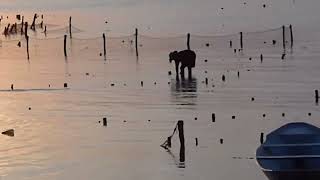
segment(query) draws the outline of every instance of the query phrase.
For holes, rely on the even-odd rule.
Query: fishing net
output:
[[[66,27],[62,27],[54,29],[48,29],[48,26],[47,29],[46,33],[49,35],[53,34],[54,35],[69,34],[70,34],[70,30],[69,26],[64,26]],[[81,29],[74,26],[71,26],[71,33],[74,34],[79,33],[84,31],[82,30]]]
[[[163,52],[168,53],[177,49],[177,51],[187,49],[187,35],[172,37],[154,37],[143,35],[138,35],[137,40],[137,46],[135,35],[131,35],[118,37],[110,37],[107,33],[105,43],[102,36],[103,35],[91,38],[79,38],[76,33],[82,32],[82,30],[72,25],[71,30],[75,34],[73,38],[67,37],[67,53],[68,57],[80,57],[90,59],[99,59],[106,53],[106,57],[114,56],[125,53],[134,56],[136,55],[136,45],[138,49],[139,55],[158,52]],[[272,29],[256,32],[242,32],[242,48],[241,45],[241,37],[239,33],[228,35],[207,36],[197,35],[190,35],[190,48],[198,52],[213,52],[216,54],[220,54],[225,56],[229,54],[239,53],[241,48],[244,50],[240,52],[261,53],[266,52],[279,53],[283,53],[285,48],[290,48],[291,44],[290,27]],[[62,27],[64,28],[52,29],[47,29],[47,37],[41,33],[39,34],[30,34],[29,48],[30,56],[37,55],[41,55],[45,56],[49,54],[59,56],[64,56],[64,35],[69,33],[69,27]],[[16,35],[9,38],[1,39],[1,49],[10,49],[15,51],[14,54],[22,52],[19,51],[25,51],[26,44],[24,36],[20,36]],[[21,47],[16,46],[19,41],[21,42]],[[104,52],[104,43],[106,47],[106,52]],[[284,39],[285,44],[282,43]]]

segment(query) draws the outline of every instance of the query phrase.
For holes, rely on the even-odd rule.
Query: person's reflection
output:
[[[192,78],[190,79],[172,79],[171,82],[171,88],[172,100],[175,104],[180,105],[196,105],[197,91],[197,80],[196,78]]]

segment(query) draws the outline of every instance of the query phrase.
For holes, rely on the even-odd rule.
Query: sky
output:
[[[0,0],[0,11],[5,12],[9,11],[14,12],[47,12],[75,16],[86,28],[93,27],[100,30],[101,28],[110,29],[114,31],[126,33],[135,27],[139,27],[143,30],[151,30],[155,33],[163,33],[163,32],[175,34],[188,32],[200,34],[207,34],[218,33],[223,34],[232,32],[261,30],[278,27],[284,25],[293,24],[294,26],[303,27],[307,26],[312,27],[320,27],[320,14],[318,9],[320,6],[320,0]],[[102,25],[104,20],[108,20],[109,26]],[[92,17],[96,20],[92,22]],[[262,7],[265,3],[265,8]]]

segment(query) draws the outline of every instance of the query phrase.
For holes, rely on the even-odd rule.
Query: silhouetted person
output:
[[[169,56],[169,62],[175,61],[176,75],[178,79],[179,75],[179,66],[181,62],[180,71],[181,77],[184,78],[184,70],[186,66],[188,69],[188,77],[191,78],[192,76],[192,68],[195,67],[196,57],[196,55],[194,51],[190,50],[184,50],[179,52],[175,51],[170,53]]]
[[[14,88],[13,84],[11,84],[11,85],[11,89],[13,92]]]

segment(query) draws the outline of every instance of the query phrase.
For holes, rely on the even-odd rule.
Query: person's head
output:
[[[176,51],[174,51],[170,53],[169,56],[169,60],[170,64],[173,60],[177,60],[178,52]]]

